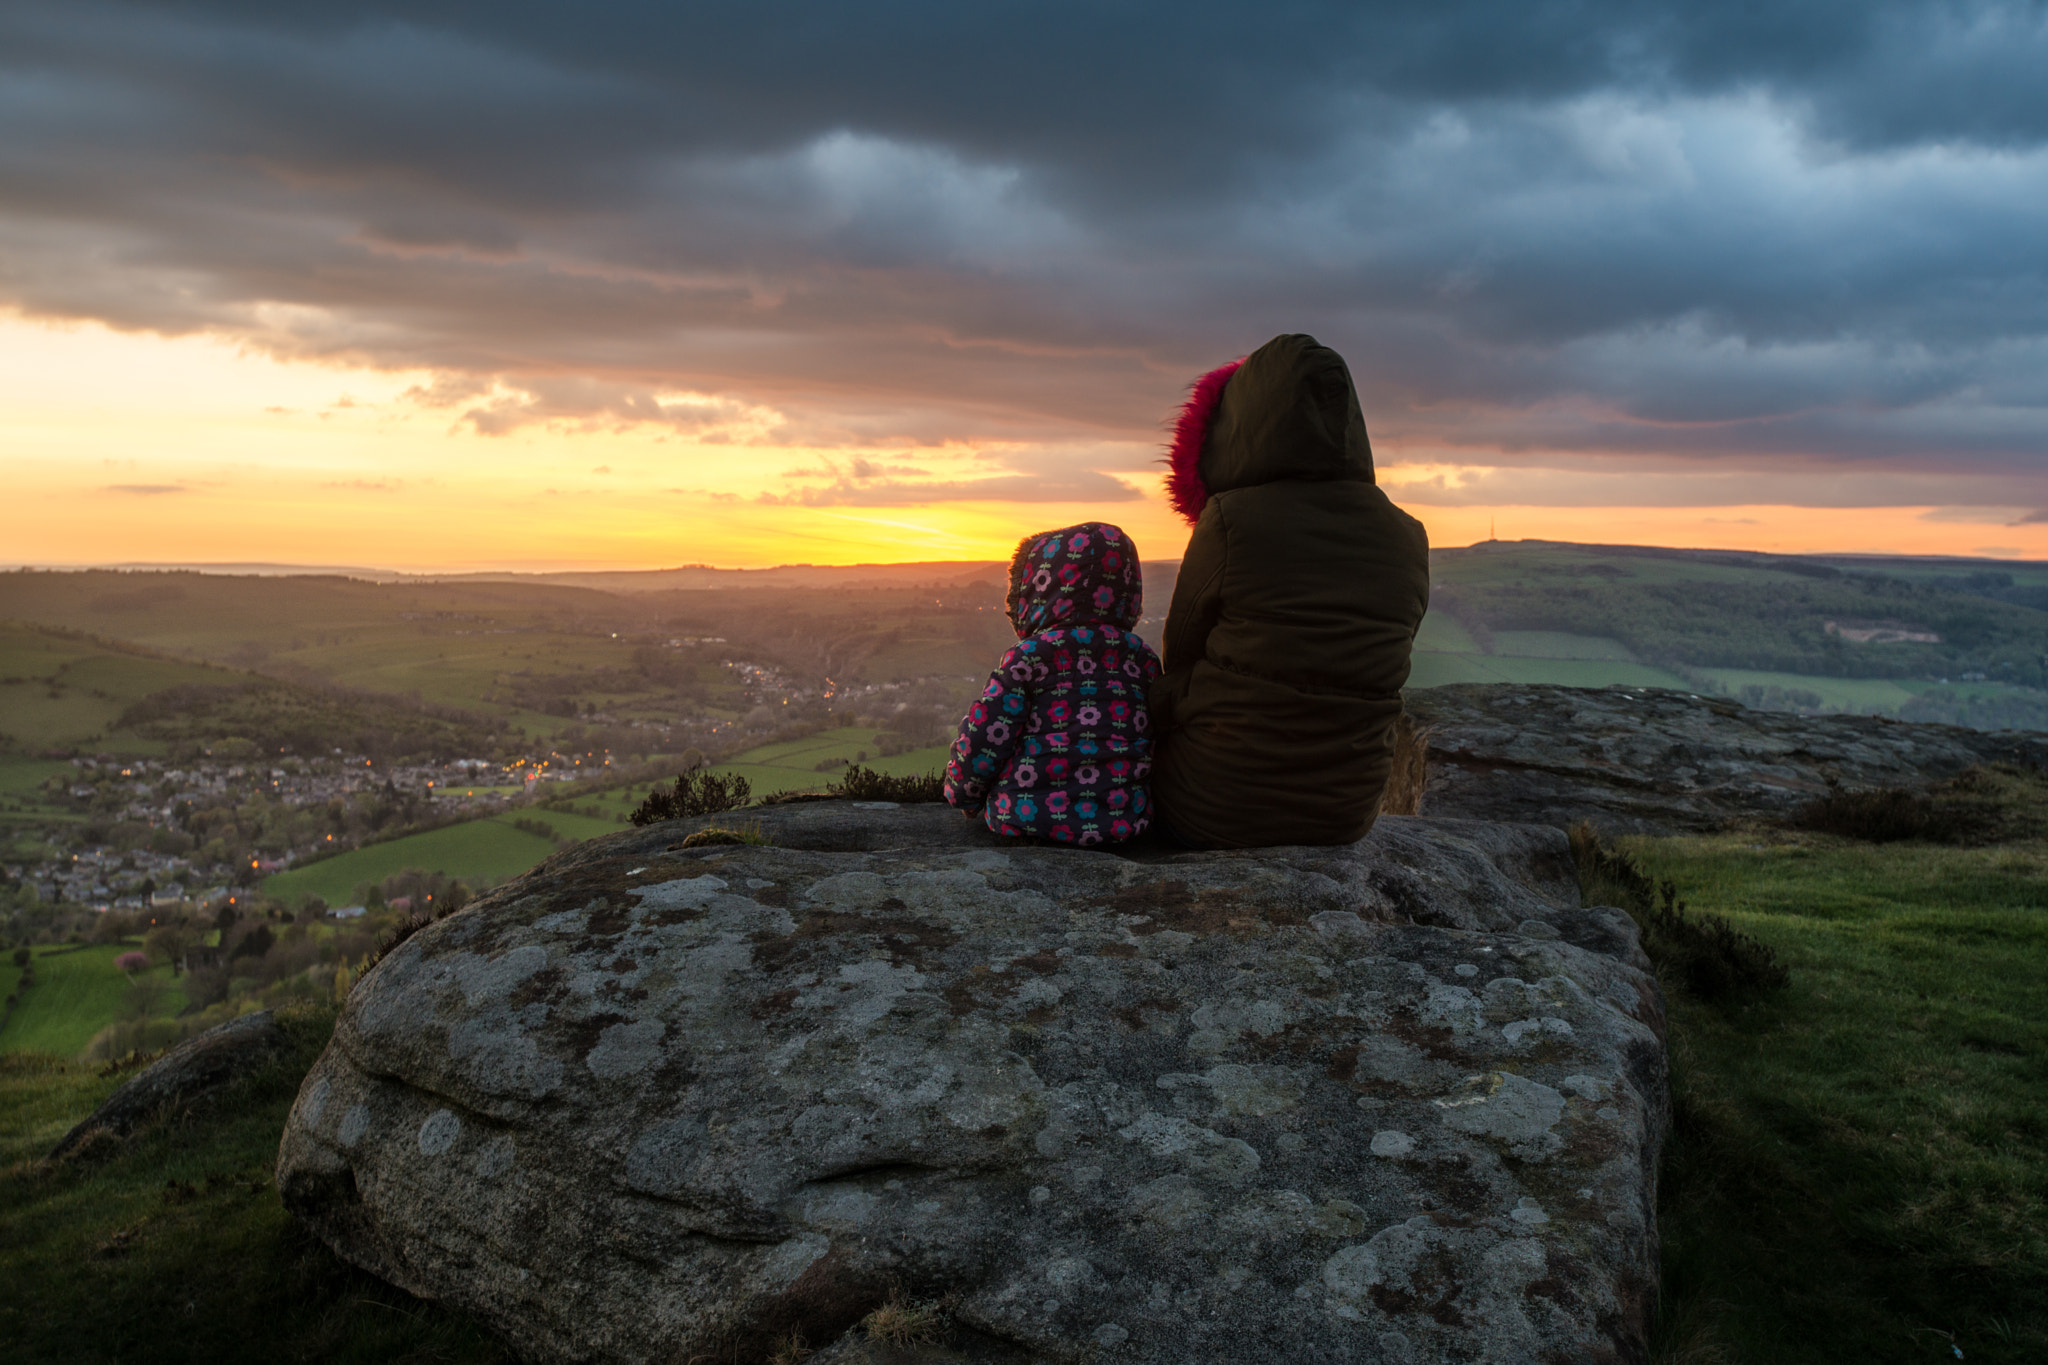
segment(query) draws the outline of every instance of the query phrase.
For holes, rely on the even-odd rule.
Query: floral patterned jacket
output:
[[[1118,527],[1089,522],[1027,538],[1011,564],[1008,609],[1020,642],[1005,653],[962,722],[945,775],[947,802],[982,819],[993,832],[1084,845],[1120,842],[1142,833],[1150,819],[1147,781],[1152,753],[1145,697],[1162,670],[1157,655],[1131,629],[1142,612],[1142,587],[1137,549]]]

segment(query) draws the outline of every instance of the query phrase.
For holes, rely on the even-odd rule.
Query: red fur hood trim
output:
[[[1197,378],[1177,417],[1172,441],[1164,461],[1168,466],[1165,485],[1170,504],[1190,524],[1196,523],[1209,496],[1199,471],[1200,458],[1221,396],[1229,379],[1245,361],[1242,356]]]

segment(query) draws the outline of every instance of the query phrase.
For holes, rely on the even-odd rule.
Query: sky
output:
[[[1762,549],[2048,558],[2048,4],[1793,0],[1773,5],[1452,0],[1435,3],[926,4],[211,0],[0,2],[0,453],[13,503],[0,563],[273,562],[433,569],[639,567],[1002,558],[1024,533],[1086,519],[1118,521],[1150,556],[1178,557],[1187,533],[1160,498],[1163,427],[1194,376],[1283,332],[1310,332],[1348,358],[1385,488],[1446,547],[1492,536]]]

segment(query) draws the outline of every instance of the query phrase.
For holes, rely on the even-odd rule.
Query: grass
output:
[[[1661,1190],[1664,1300],[1657,1347],[1664,1362],[1945,1361],[2033,1362],[2048,1358],[2048,976],[2048,843],[2037,837],[1977,850],[1902,843],[1879,845],[1770,831],[1624,842],[1650,875],[1675,880],[1695,910],[1720,914],[1774,948],[1792,971],[1792,986],[1769,1001],[1721,1008],[1670,992],[1675,1122]]]
[[[102,1028],[119,1016],[130,1000],[131,979],[113,965],[118,954],[135,950],[133,945],[96,945],[80,948],[36,948],[34,959],[36,982],[29,987],[0,1033],[0,1053],[40,1052],[62,1057],[78,1056]],[[151,1005],[150,1017],[172,1017],[184,1008],[186,1000],[166,965],[137,974],[137,979],[159,981],[167,988]]]
[[[342,1263],[287,1216],[270,1181],[279,1134],[300,1080],[327,1039],[332,1016],[308,1012],[283,1017],[294,1044],[289,1054],[195,1114],[143,1132],[101,1163],[40,1167],[39,1158],[124,1079],[91,1067],[33,1054],[0,1055],[0,1284],[0,1340],[12,1365],[55,1365],[80,1361],[261,1363],[294,1360],[356,1365],[403,1361],[474,1365],[509,1363],[511,1356],[470,1320],[423,1302]]]

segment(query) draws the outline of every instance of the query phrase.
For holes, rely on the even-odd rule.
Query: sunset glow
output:
[[[0,427],[16,497],[28,512],[11,538],[10,562],[40,565],[255,562],[438,571],[882,562],[1004,558],[1025,531],[1094,517],[1118,521],[1154,556],[1177,557],[1187,530],[1164,504],[1145,440],[1093,443],[1118,457],[1116,478],[1141,496],[1109,502],[950,499],[932,503],[804,505],[806,494],[850,477],[858,460],[939,479],[999,477],[986,467],[1003,443],[846,449],[777,444],[761,437],[708,441],[648,424],[562,420],[489,435],[430,397],[435,375],[272,360],[216,339],[122,334],[94,325],[54,326],[16,317],[0,325]],[[1682,469],[1557,470],[1483,451],[1466,463],[1404,462],[1398,444],[1379,443],[1381,485],[1429,526],[1433,545],[1456,546],[1496,537],[1807,552],[1868,552],[2048,558],[2048,521],[2021,522],[2013,509],[1917,505],[1816,507],[1764,501],[1724,504],[1725,479]],[[1545,502],[1474,500],[1495,482],[1512,491],[1546,490]],[[1575,505],[1554,500],[1575,488],[1620,501]]]

